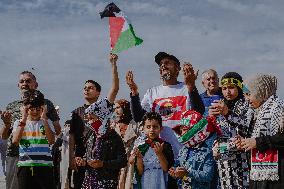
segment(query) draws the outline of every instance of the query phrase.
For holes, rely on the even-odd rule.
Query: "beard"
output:
[[[163,81],[167,81],[173,78],[172,77],[172,76],[169,72],[164,74],[161,76],[161,78]]]

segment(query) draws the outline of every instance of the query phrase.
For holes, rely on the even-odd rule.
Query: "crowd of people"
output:
[[[256,74],[245,79],[237,72],[229,72],[223,75],[220,80],[216,71],[212,69],[205,70],[201,75],[204,92],[199,94],[196,85],[198,74],[189,62],[183,64],[173,55],[160,51],[154,58],[160,73],[161,84],[148,89],[141,101],[138,87],[135,81],[134,73],[130,70],[126,74],[126,81],[130,93],[129,100],[116,98],[119,91],[119,81],[117,64],[118,56],[111,53],[109,59],[111,68],[112,84],[106,97],[100,97],[101,89],[100,84],[93,80],[86,80],[83,86],[83,94],[85,103],[71,112],[71,116],[61,128],[59,121],[59,116],[52,102],[46,98],[38,89],[38,84],[35,76],[32,72],[24,71],[20,73],[18,85],[21,98],[8,104],[1,114],[3,125],[0,130],[1,143],[0,148],[3,169],[6,177],[6,189],[159,189],[279,189],[284,187],[284,102],[277,95],[277,78],[269,74]],[[181,72],[183,81],[179,81],[178,77]]]

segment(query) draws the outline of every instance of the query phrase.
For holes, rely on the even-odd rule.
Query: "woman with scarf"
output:
[[[131,112],[130,107],[130,102],[124,99],[120,99],[116,101],[115,101],[113,118],[112,121],[112,127],[119,135],[122,139],[126,151],[127,159],[129,159],[131,151],[133,150],[134,144],[135,141],[138,136],[140,136],[140,128],[138,124],[133,121]],[[119,189],[129,189],[133,188],[133,184],[132,183],[134,171],[134,166],[128,163],[126,167],[121,169],[120,171],[119,180]]]
[[[249,116],[248,115],[252,116],[253,112],[248,107],[248,103],[244,99],[242,89],[242,77],[238,73],[234,72],[229,72],[224,75],[221,80],[221,84],[222,92],[224,97],[224,101],[218,101],[213,103],[209,108],[209,115],[213,115],[217,116],[220,127],[222,134],[217,140],[214,145],[213,150],[213,154],[217,162],[220,181],[221,188],[228,189],[234,189],[236,188],[241,189],[248,188],[249,184],[248,177],[249,172],[248,165],[248,154],[242,150],[238,149],[236,145],[239,141],[240,137],[248,137],[251,132],[249,120]]]
[[[85,111],[88,121],[86,125],[90,128],[90,130],[87,135],[87,144],[85,156],[83,158],[79,157],[75,158],[77,166],[86,166],[86,172],[84,180],[82,185],[82,189],[117,189],[118,185],[118,178],[120,169],[126,166],[127,162],[127,158],[122,140],[118,134],[114,130],[110,128],[110,119],[112,115],[113,111],[113,104],[119,89],[119,81],[116,63],[118,57],[114,54],[110,54],[110,62],[112,66],[112,86],[108,94],[107,98],[98,101],[90,105]]]
[[[242,138],[240,146],[247,151],[251,151],[250,189],[277,189],[284,188],[284,131],[283,133],[284,125],[284,101],[280,100],[276,95],[277,85],[277,79],[275,76],[264,74],[259,74],[247,79],[244,83],[244,93],[246,98],[249,102],[250,106],[256,110],[256,112],[253,130],[251,138],[243,139]]]
[[[178,184],[180,189],[208,189],[212,188],[212,181],[214,176],[215,168],[216,167],[212,152],[212,147],[213,143],[216,138],[218,133],[220,134],[220,131],[218,130],[215,117],[211,116],[205,118],[199,113],[195,111],[190,110],[182,113],[180,124],[174,127],[173,129],[176,133],[178,137],[179,142],[183,144],[183,146],[179,152],[179,155],[174,167],[170,168],[169,173],[172,177],[178,178]]]

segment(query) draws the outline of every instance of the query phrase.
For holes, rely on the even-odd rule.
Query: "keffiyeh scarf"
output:
[[[284,102],[279,99],[276,95],[272,95],[260,108],[257,117],[253,132],[251,137],[272,136],[278,133],[283,127],[283,116],[282,118],[284,107]],[[257,181],[269,180],[274,181],[279,180],[278,169],[278,150],[270,149],[263,152],[258,151],[257,149],[253,149],[251,153],[251,166],[250,179]]]

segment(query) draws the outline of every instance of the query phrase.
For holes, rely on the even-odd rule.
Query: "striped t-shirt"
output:
[[[27,120],[22,136],[19,143],[19,160],[17,165],[20,167],[23,166],[53,166],[53,164],[51,152],[51,147],[48,142],[45,132],[44,124],[42,120],[36,121],[31,121]],[[13,127],[13,132],[15,131],[19,124],[19,120],[16,120]],[[54,129],[50,120],[48,120],[49,125],[54,133]]]

